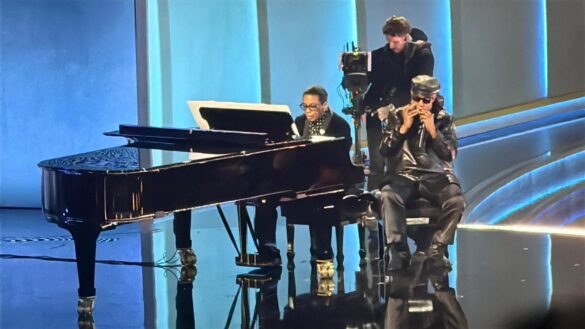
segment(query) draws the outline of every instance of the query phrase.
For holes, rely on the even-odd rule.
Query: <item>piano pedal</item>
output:
[[[282,269],[279,267],[273,267],[271,268],[263,268],[254,270],[248,273],[238,274],[236,278],[236,283],[241,286],[247,288],[261,288],[266,287],[270,284],[276,285],[280,279]]]
[[[83,315],[87,315],[91,316],[92,313],[94,309],[95,301],[95,296],[90,296],[88,297],[79,297],[78,301],[77,310],[78,313],[80,317]]]
[[[190,267],[188,266],[194,267],[195,264],[197,260],[196,254],[194,252],[192,248],[181,248],[177,250],[179,254],[182,266],[185,266]]]
[[[195,266],[182,266],[179,280],[178,284],[188,284],[192,283],[197,273],[197,270]]]
[[[280,257],[268,257],[258,254],[241,254],[235,258],[236,264],[237,266],[256,267],[270,267],[281,266],[282,262]]]
[[[327,260],[316,260],[317,271],[320,279],[329,279],[333,278],[334,272],[334,268],[333,261],[334,260],[331,259]]]

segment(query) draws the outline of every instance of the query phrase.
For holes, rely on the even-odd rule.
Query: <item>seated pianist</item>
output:
[[[295,124],[302,137],[306,139],[316,136],[345,137],[346,141],[346,147],[348,154],[351,144],[350,127],[346,121],[329,109],[328,102],[328,94],[322,86],[312,86],[304,91],[300,106],[304,113],[295,119]],[[281,264],[280,252],[276,245],[276,227],[277,217],[276,208],[278,199],[270,199],[266,203],[257,205],[254,219],[255,231],[259,241],[259,252],[264,266],[276,266]],[[312,255],[318,261],[333,262],[333,252],[331,248],[331,226],[314,224],[310,226],[311,239],[316,245],[311,246]],[[335,171],[321,173],[321,177],[325,179],[336,174]],[[327,185],[326,181],[316,182],[316,185]],[[322,167],[322,171],[327,171],[326,164]]]
[[[437,79],[423,74],[412,79],[411,96],[410,104],[394,110],[378,111],[379,119],[388,121],[383,133],[380,151],[395,167],[390,169],[380,186],[381,190],[381,212],[385,227],[385,256],[391,258],[386,267],[386,271],[401,270],[408,266],[410,259],[410,253],[407,244],[405,206],[409,201],[422,197],[441,209],[437,220],[438,229],[434,234],[427,254],[433,265],[450,267],[446,254],[447,245],[453,244],[456,227],[460,220],[464,209],[464,198],[461,192],[459,181],[453,170],[453,165],[457,152],[457,143],[453,119],[443,108],[442,98],[439,94],[440,85]]]
[[[308,139],[315,136],[338,137],[344,137],[346,141],[346,149],[348,153],[351,146],[350,128],[346,121],[330,110],[327,100],[328,95],[325,89],[319,86],[313,86],[304,91],[301,107],[305,114],[295,118],[295,124],[302,138]],[[258,240],[259,250],[257,265],[265,267],[277,266],[282,263],[279,249],[276,246],[276,232],[277,214],[276,209],[280,197],[275,196],[264,199],[265,203],[258,204],[255,211],[254,224],[256,236]],[[187,266],[193,266],[197,260],[192,248],[192,242],[190,237],[191,217],[191,209],[174,213],[173,229],[176,240],[175,241],[176,247],[180,256],[182,265]],[[311,246],[311,250],[313,257],[320,261],[333,262],[333,253],[331,247],[331,227],[324,225],[310,225],[311,241],[315,241],[315,245]],[[320,181],[315,182],[311,188],[316,188],[327,185],[329,180],[336,181],[339,173],[335,170],[329,170],[325,162],[321,168]]]

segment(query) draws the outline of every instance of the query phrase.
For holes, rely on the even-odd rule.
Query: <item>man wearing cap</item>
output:
[[[430,43],[426,42],[426,36],[421,30],[416,30],[416,36],[419,41],[412,42],[410,37],[411,29],[411,23],[403,16],[392,16],[386,20],[382,30],[388,44],[372,52],[371,59],[372,66],[369,75],[370,87],[365,95],[364,104],[375,110],[390,103],[397,107],[404,106],[410,102],[410,87],[411,79],[418,75],[433,75],[434,61]],[[378,147],[382,139],[380,122],[373,113],[372,115],[366,115],[366,124],[369,156],[370,160],[370,175],[368,179],[368,190],[376,189],[384,175],[385,165],[384,159],[378,152]]]
[[[408,266],[410,258],[407,242],[406,229],[405,206],[409,201],[422,196],[440,209],[437,223],[439,227],[432,237],[432,242],[427,254],[433,263],[443,266],[450,266],[446,256],[446,246],[453,243],[456,227],[462,216],[464,208],[464,199],[459,185],[459,181],[454,172],[453,165],[457,152],[457,144],[453,119],[443,108],[442,98],[439,94],[440,85],[438,79],[425,75],[420,75],[412,79],[411,96],[410,104],[391,111],[382,110],[378,112],[379,119],[388,123],[383,130],[383,139],[380,145],[380,153],[396,163],[395,169],[384,177],[381,185],[381,212],[384,220],[386,240],[386,253],[391,257],[387,270],[400,270]]]

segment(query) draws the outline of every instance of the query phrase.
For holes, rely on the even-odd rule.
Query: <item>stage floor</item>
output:
[[[353,225],[345,227],[344,272],[336,271],[333,281],[317,280],[311,272],[308,231],[307,227],[297,227],[295,269],[288,272],[285,255],[281,273],[272,272],[272,281],[259,288],[239,288],[237,276],[254,269],[237,267],[234,262],[235,251],[214,209],[194,211],[192,222],[193,247],[198,257],[194,281],[190,285],[184,276],[180,282],[180,270],[173,246],[172,221],[168,219],[125,225],[101,234],[98,242],[97,259],[107,262],[96,264],[96,283],[97,295],[93,324],[86,320],[84,328],[198,328],[246,328],[259,325],[264,328],[350,327],[371,328],[422,328],[435,322],[447,320],[462,325],[466,319],[470,328],[532,328],[543,317],[556,321],[574,321],[570,325],[585,325],[582,311],[585,307],[585,237],[557,234],[459,229],[455,246],[449,250],[454,269],[449,273],[449,285],[456,290],[454,296],[442,280],[441,293],[434,293],[430,286],[419,288],[410,294],[396,290],[402,282],[411,283],[409,274],[388,277],[379,273],[379,262],[376,258],[375,224],[367,231],[368,261],[364,267],[359,267],[357,228]],[[70,328],[78,326],[77,303],[77,279],[73,244],[67,232],[46,221],[39,210],[0,210],[0,328]],[[286,250],[285,227],[279,219],[278,240],[281,251]],[[132,263],[152,262],[169,266],[147,267]],[[233,226],[234,207],[225,207]]]

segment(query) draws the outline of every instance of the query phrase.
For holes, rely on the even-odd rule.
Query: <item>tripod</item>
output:
[[[361,130],[361,117],[365,112],[364,103],[363,105],[364,97],[363,93],[359,90],[355,90],[352,94],[351,100],[352,106],[344,109],[343,112],[352,116],[354,125],[355,147],[354,154],[352,159],[353,165],[365,167],[365,163],[366,155],[362,152],[361,145],[361,138],[360,134]]]

